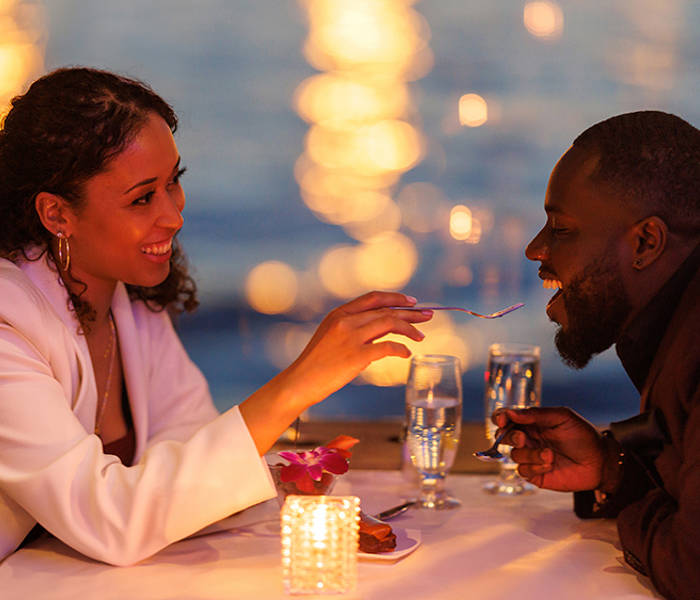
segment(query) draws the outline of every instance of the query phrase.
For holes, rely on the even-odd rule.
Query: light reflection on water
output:
[[[700,26],[700,5],[687,0],[581,3],[576,0],[517,3],[472,3],[441,0],[332,3],[261,0],[254,2],[155,0],[150,2],[53,0],[44,4],[4,0],[0,6],[46,7],[48,37],[33,34],[35,58],[44,52],[47,69],[66,64],[89,64],[121,71],[147,80],[175,106],[182,118],[177,141],[189,170],[184,184],[189,197],[183,239],[201,285],[205,319],[207,307],[245,304],[244,286],[248,272],[264,261],[284,261],[296,274],[298,306],[284,319],[250,318],[252,330],[240,329],[238,317],[220,327],[231,335],[219,339],[232,350],[215,356],[206,349],[212,342],[199,325],[186,328],[185,338],[196,359],[201,360],[222,405],[236,401],[276,369],[257,344],[275,322],[312,322],[335,301],[368,285],[350,277],[354,256],[326,266],[326,284],[320,271],[332,248],[361,246],[384,227],[410,240],[418,258],[397,284],[421,299],[491,310],[523,300],[528,308],[498,323],[454,322],[448,330],[465,346],[476,382],[487,344],[498,339],[542,344],[545,403],[586,403],[600,411],[617,400],[603,390],[620,389],[629,407],[634,396],[613,357],[603,358],[579,375],[566,371],[555,357],[543,307],[549,294],[539,289],[535,266],[524,261],[521,250],[543,221],[542,197],[550,169],[574,136],[592,123],[619,112],[651,107],[675,112],[697,125],[700,119],[695,90],[700,89],[700,39],[694,34]],[[417,141],[404,144],[408,159],[386,150],[394,125],[381,129],[374,143],[393,170],[338,173],[334,166],[345,157],[333,135],[314,141],[309,128],[365,127],[370,122],[407,124]],[[456,238],[466,232],[463,215],[450,232],[450,212],[459,205],[471,210],[471,234],[481,227],[477,245]],[[485,101],[487,121],[476,127],[467,127],[474,105],[459,107],[467,93]],[[388,58],[383,66],[404,74],[388,81],[362,69],[379,53]],[[357,7],[316,33],[313,25],[331,17],[313,6]],[[380,34],[361,6],[379,6],[392,25]],[[547,398],[548,381],[570,385],[569,398]],[[221,360],[240,351],[245,373]],[[3,69],[0,85],[10,85],[12,69]],[[319,163],[298,156],[313,154]],[[253,344],[258,354],[244,354]]]

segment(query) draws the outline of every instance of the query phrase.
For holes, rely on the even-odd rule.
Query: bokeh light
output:
[[[546,39],[554,39],[560,37],[562,33],[564,20],[562,10],[556,2],[548,1],[538,1],[528,2],[523,9],[523,21],[526,28],[533,36]]]
[[[472,127],[479,127],[488,121],[488,108],[487,103],[483,97],[474,93],[469,93],[460,97],[458,106],[459,114],[459,121],[461,125]]]
[[[418,264],[418,252],[412,240],[401,233],[385,233],[372,238],[360,246],[357,251],[355,266],[357,279],[368,289],[398,290],[406,285],[412,276]]]
[[[11,98],[24,91],[26,84],[43,70],[44,40],[45,32],[43,7],[37,4],[30,4],[21,3],[16,0],[0,0],[0,120],[8,109]]]
[[[355,267],[357,251],[357,247],[348,245],[339,245],[330,248],[324,254],[319,263],[318,272],[321,283],[328,292],[337,298],[346,299],[360,294],[364,289],[355,274]]]
[[[391,333],[377,341],[392,340],[406,345],[413,354],[448,354],[460,357],[463,370],[468,369],[471,359],[472,353],[467,339],[461,336],[455,326],[452,318],[448,313],[436,311],[430,321],[417,326],[426,336],[423,341],[417,342]],[[369,365],[362,373],[360,377],[361,381],[380,386],[392,386],[405,384],[407,377],[409,365],[409,361],[396,357],[386,357]]]
[[[298,286],[297,276],[294,270],[288,265],[279,261],[269,261],[256,265],[248,274],[245,284],[245,294],[250,305],[259,312],[267,314],[277,314],[289,311],[294,305],[297,294]]]
[[[472,230],[472,212],[467,206],[461,205],[457,205],[452,208],[450,213],[449,230],[452,237],[457,240],[464,241],[470,237]]]

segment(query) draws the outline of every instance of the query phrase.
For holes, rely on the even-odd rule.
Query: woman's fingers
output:
[[[360,327],[377,319],[385,317],[389,317],[393,319],[411,323],[420,323],[425,322],[431,319],[433,315],[433,311],[417,311],[393,310],[386,308],[365,311],[343,317],[356,328]]]
[[[382,315],[370,321],[358,329],[360,339],[369,342],[376,340],[389,333],[394,333],[403,335],[416,341],[421,341],[426,336],[411,324],[401,319],[398,319],[390,315]]]
[[[389,356],[395,356],[403,358],[408,358],[411,354],[410,350],[404,345],[398,342],[387,340],[388,341],[376,342],[369,345],[370,351],[370,361],[374,361]]]
[[[396,292],[388,292],[372,291],[357,298],[341,306],[338,310],[351,314],[383,307],[394,306],[413,306],[417,302],[416,298]]]

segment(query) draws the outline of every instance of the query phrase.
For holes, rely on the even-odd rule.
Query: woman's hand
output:
[[[502,429],[509,421],[518,425],[518,430],[513,430],[506,435],[503,443],[513,446],[510,457],[519,464],[518,472],[526,479],[538,487],[560,491],[575,491],[595,489],[601,486],[606,456],[606,449],[600,434],[590,423],[569,408],[534,408],[514,410],[509,409],[495,413],[491,419]]]
[[[410,352],[404,344],[394,341],[375,341],[389,333],[403,335],[418,342],[425,336],[412,324],[428,321],[432,316],[432,311],[391,310],[390,306],[413,306],[417,300],[399,293],[373,291],[332,310],[324,319],[301,354],[293,363],[240,405],[241,412],[261,454],[267,451],[285,429],[303,410],[322,400],[348,383],[373,361],[388,356],[410,357]]]
[[[394,341],[374,341],[389,333],[400,334],[419,342],[425,336],[412,324],[428,321],[432,316],[432,311],[391,310],[388,306],[413,306],[416,300],[399,293],[381,292],[374,291],[364,295],[331,311],[321,323],[305,348],[297,359],[285,372],[291,384],[299,388],[307,399],[309,405],[319,402],[352,380],[373,361],[388,356],[410,357],[410,352],[404,344]]]

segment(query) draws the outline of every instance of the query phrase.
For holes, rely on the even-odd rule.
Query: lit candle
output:
[[[359,498],[352,496],[307,496],[291,495],[286,498],[281,514],[282,563],[285,592],[292,594],[318,594],[341,593],[354,589],[357,578],[357,556],[359,528]]]

